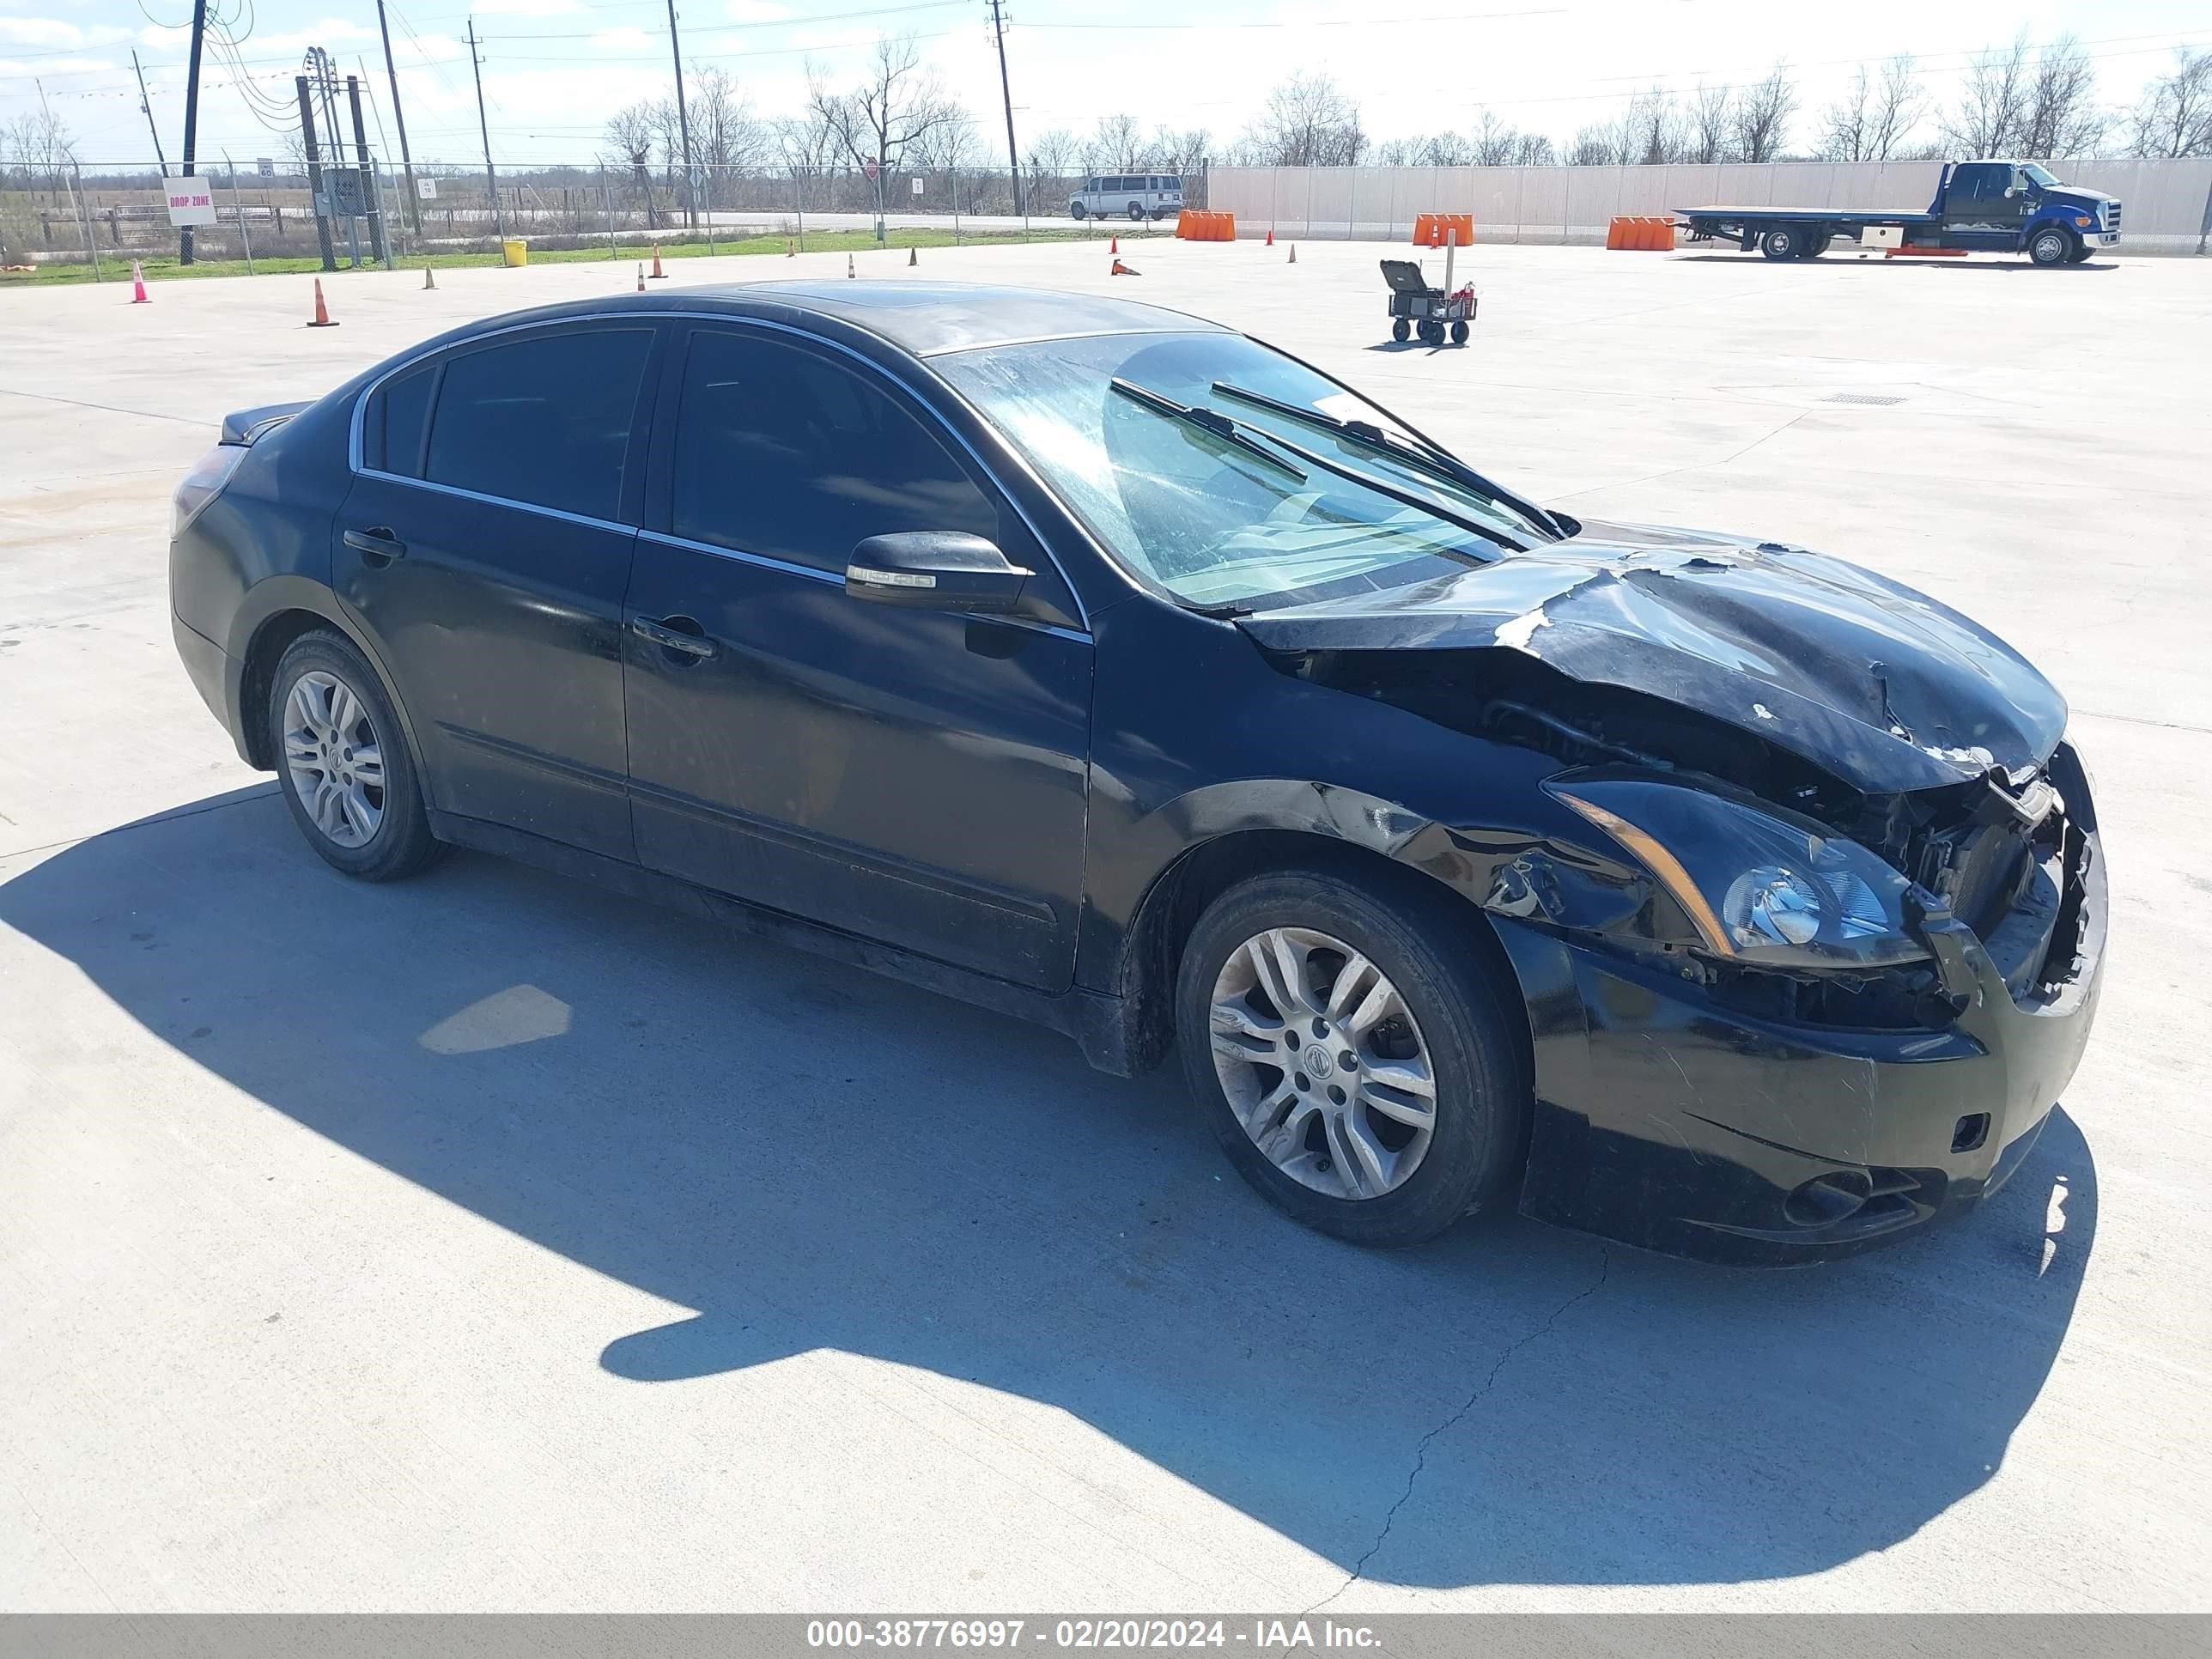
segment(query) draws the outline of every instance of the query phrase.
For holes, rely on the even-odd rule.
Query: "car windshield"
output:
[[[2058,186],[2060,182],[2057,177],[2036,163],[2029,162],[2023,165],[2022,170],[2035,185],[2042,188],[2051,188]]]
[[[1426,446],[1378,409],[1298,362],[1245,337],[1226,332],[1120,335],[984,349],[935,357],[932,364],[1018,447],[1099,541],[1133,574],[1192,605],[1252,608],[1402,585],[1489,560],[1556,533],[1424,456]],[[1336,421],[1364,422],[1405,447],[1402,458],[1370,435],[1331,430]]]

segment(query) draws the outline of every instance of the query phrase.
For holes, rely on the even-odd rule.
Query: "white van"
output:
[[[1075,220],[1126,216],[1132,221],[1158,218],[1181,211],[1182,205],[1182,179],[1178,174],[1091,175],[1071,200],[1070,211]]]

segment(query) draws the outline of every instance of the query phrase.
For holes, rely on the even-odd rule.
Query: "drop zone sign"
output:
[[[213,226],[217,221],[211,185],[194,179],[171,183],[167,191],[167,202],[169,221],[173,227]]]

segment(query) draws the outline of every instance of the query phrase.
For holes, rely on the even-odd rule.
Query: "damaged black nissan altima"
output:
[[[1798,1264],[1854,1252],[1974,1206],[2016,1170],[2076,1065],[2092,1023],[2106,916],[2095,815],[2059,694],[1997,638],[1934,599],[1794,544],[1579,520],[1521,497],[1343,384],[1238,332],[1139,304],[1005,289],[801,282],[595,301],[477,322],[401,353],[313,404],[243,411],[179,491],[171,561],[176,642],[195,684],[328,864],[370,880],[408,875],[455,843],[587,877],[1060,1028],[1100,1067],[1135,1073],[1175,1050],[1215,1134],[1251,1184],[1302,1221],[1365,1244],[1410,1244],[1510,1194],[1534,1217],[1709,1260]]]

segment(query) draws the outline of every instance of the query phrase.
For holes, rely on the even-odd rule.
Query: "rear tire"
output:
[[[1431,319],[1423,320],[1419,326],[1419,337],[1424,343],[1434,348],[1442,346],[1446,337],[1444,325],[1439,321]]]
[[[1817,258],[1826,252],[1832,241],[1832,233],[1823,232],[1815,234],[1809,240],[1801,257],[1806,258]]]
[[[1202,914],[1187,941],[1176,991],[1178,1038],[1188,1081],[1227,1157],[1255,1188],[1301,1222],[1355,1243],[1390,1249],[1423,1243],[1498,1196],[1522,1166],[1533,1098],[1526,1049],[1526,1013],[1516,987],[1467,930],[1485,924],[1449,896],[1398,895],[1390,886],[1313,872],[1287,871],[1250,878],[1227,890]],[[1302,978],[1291,995],[1311,998],[1295,1024],[1254,1011],[1267,981],[1250,975],[1251,990],[1237,993],[1254,960],[1249,949],[1285,930]],[[1370,1090],[1419,1106],[1419,1097],[1389,1079],[1426,1077],[1433,1103],[1424,1130],[1365,1105]],[[1360,1161],[1347,1133],[1382,1152],[1387,1170]],[[1354,1083],[1350,1103],[1324,1103],[1346,1082]],[[1334,1069],[1322,1073],[1307,1060],[1318,1048]],[[1275,1066],[1263,1057],[1272,1040],[1287,1063]],[[1338,1173],[1332,1154],[1344,1156],[1355,1175]],[[1345,975],[1342,1011],[1328,1007]],[[1216,1064],[1216,1025],[1228,1045]],[[1331,1189],[1374,1187],[1364,1197]],[[1390,999],[1373,1002],[1378,982]]]
[[[423,794],[395,706],[378,675],[352,641],[333,630],[316,629],[301,635],[286,649],[274,672],[267,717],[281,789],[296,824],[318,855],[343,873],[371,882],[400,879],[426,868],[444,849],[429,829]]]
[[[1468,324],[1463,320],[1453,322],[1450,327],[1450,337],[1452,343],[1457,346],[1462,346],[1466,344],[1469,337],[1470,331]]]
[[[1766,259],[1778,261],[1792,260],[1800,258],[1806,244],[1802,230],[1799,227],[1784,225],[1773,228],[1764,233],[1759,240],[1760,252]]]
[[[2054,267],[2072,262],[2075,248],[2079,246],[2075,239],[2063,228],[2051,227],[2037,232],[2030,240],[2027,251],[2032,262],[2039,267]]]
[[[1132,223],[1142,223],[1146,218],[1146,211],[1140,203],[1133,202],[1128,205],[1127,216]]]

